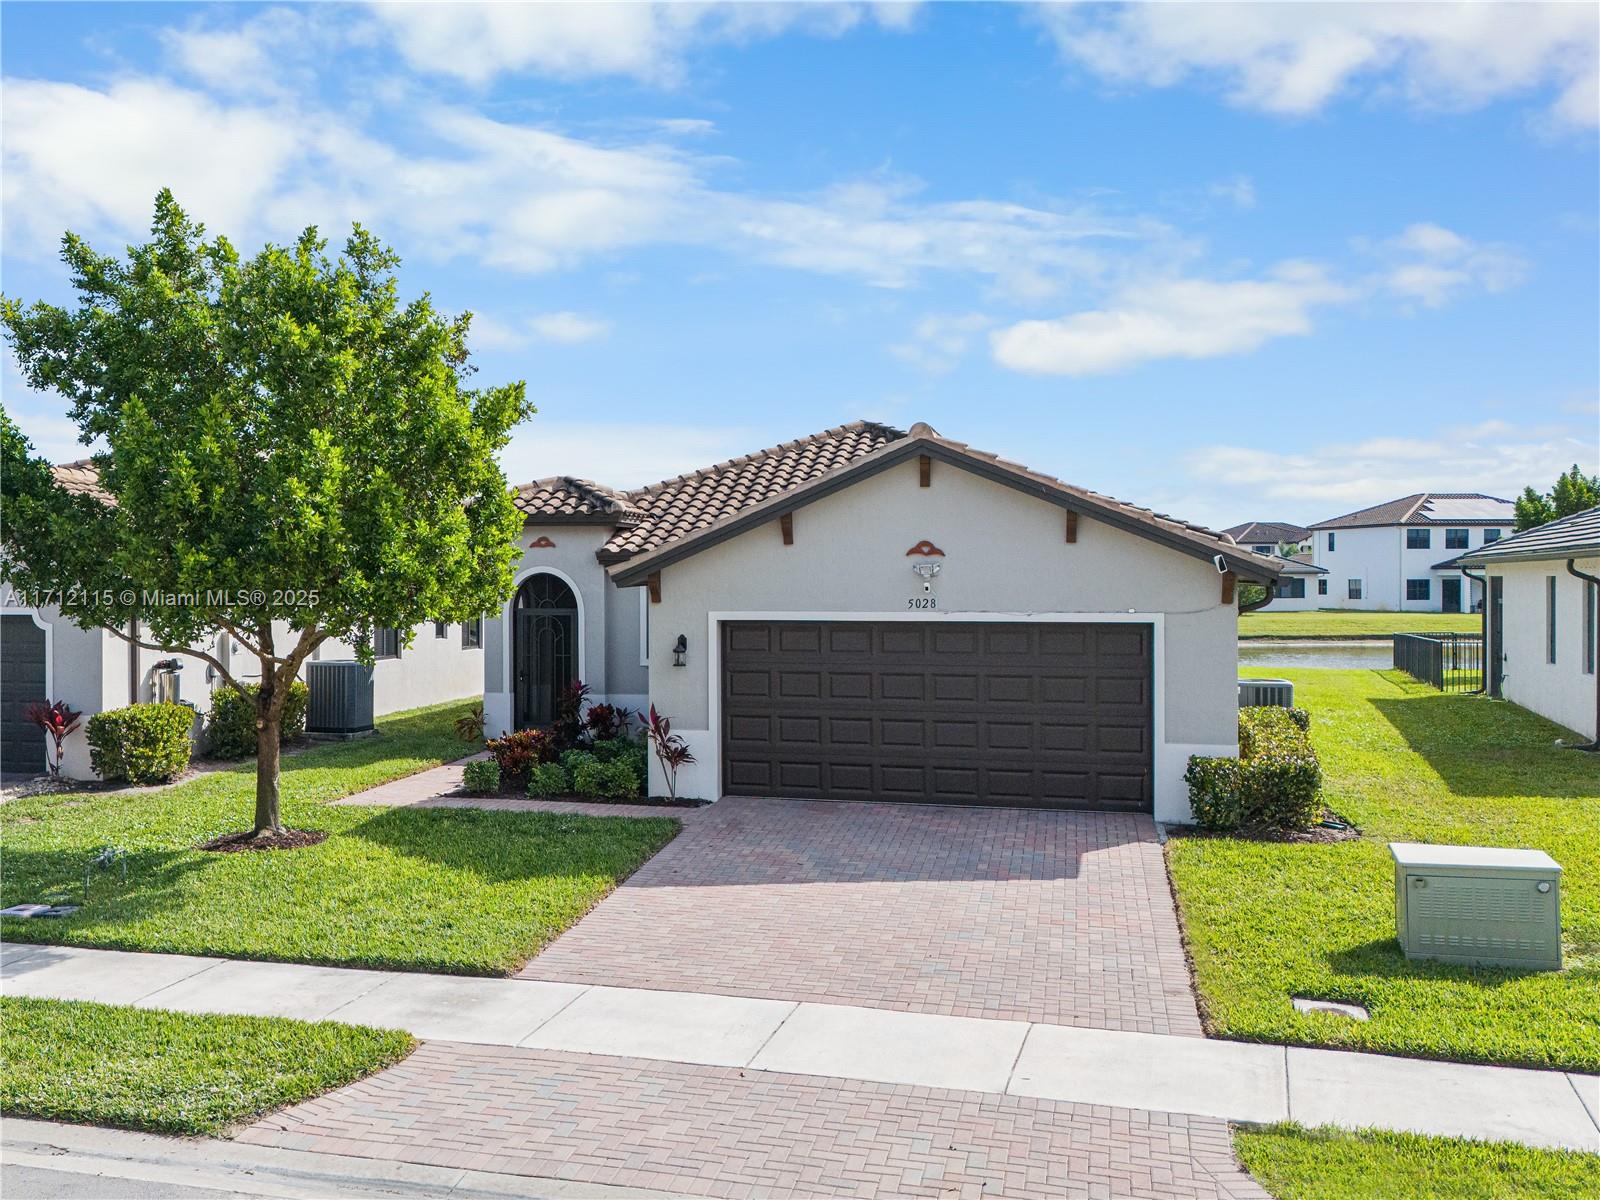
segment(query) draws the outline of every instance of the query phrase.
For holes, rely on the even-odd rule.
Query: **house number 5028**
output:
[[[937,605],[936,597],[930,596],[914,597],[908,599],[908,609],[915,610],[928,610],[935,609]]]

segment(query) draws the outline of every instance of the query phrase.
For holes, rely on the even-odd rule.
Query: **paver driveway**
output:
[[[696,814],[677,839],[519,973],[526,978],[803,1000],[1148,1032],[1202,1035],[1154,823],[1147,817],[1114,814],[728,798]]]

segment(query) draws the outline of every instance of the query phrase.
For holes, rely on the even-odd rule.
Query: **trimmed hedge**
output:
[[[499,764],[491,759],[469,761],[463,768],[463,786],[468,793],[478,795],[488,795],[498,793],[501,788],[501,772]]]
[[[166,782],[181,774],[189,763],[192,751],[191,731],[196,717],[195,710],[186,705],[154,703],[133,705],[100,713],[90,718],[86,731],[93,769],[105,780],[127,780],[134,783]]]
[[[225,686],[214,692],[207,736],[208,752],[216,758],[242,758],[257,755],[258,745],[253,699],[259,692],[259,684],[244,685],[251,698],[247,698],[234,688]],[[279,744],[287,744],[304,736],[310,689],[304,681],[296,680],[291,683],[281,711]]]
[[[577,771],[582,767],[594,765],[600,762],[600,757],[591,751],[580,749],[569,749],[559,754],[559,763],[569,776],[575,776]]]
[[[605,763],[592,760],[577,766],[572,775],[573,790],[580,796],[616,799],[635,798],[640,794],[641,786],[631,766],[626,762],[621,760]]]
[[[1310,716],[1306,715],[1304,726],[1295,711],[1266,705],[1241,708],[1239,716],[1240,757],[1232,758],[1193,756],[1185,773],[1194,817],[1199,826],[1215,830],[1262,829],[1301,830],[1311,827],[1320,813],[1321,766],[1305,732]]]
[[[530,774],[526,792],[530,798],[542,798],[567,794],[571,787],[567,773],[560,763],[552,762],[538,764]]]

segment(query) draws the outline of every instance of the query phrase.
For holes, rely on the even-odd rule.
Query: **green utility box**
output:
[[[1391,842],[1390,848],[1395,864],[1396,932],[1407,958],[1559,971],[1562,961],[1560,930],[1560,865],[1543,851]]]

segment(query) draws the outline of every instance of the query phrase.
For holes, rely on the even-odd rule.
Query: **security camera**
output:
[[[1225,574],[1229,572],[1230,568],[1225,556],[1219,553],[1213,557],[1213,562],[1219,574]]]

